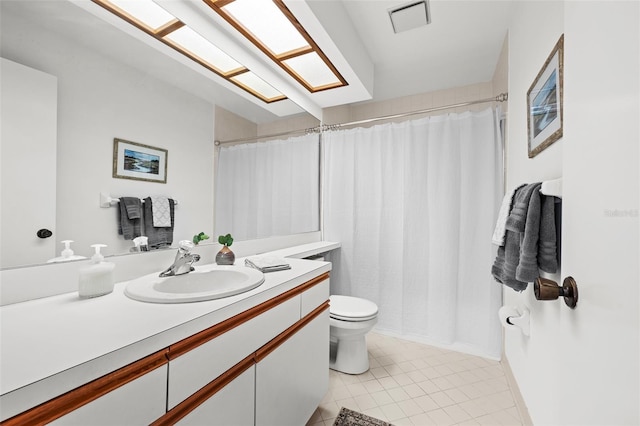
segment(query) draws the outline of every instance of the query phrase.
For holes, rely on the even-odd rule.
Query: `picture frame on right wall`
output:
[[[563,136],[563,55],[564,33],[558,41],[527,92],[528,155],[531,159]]]

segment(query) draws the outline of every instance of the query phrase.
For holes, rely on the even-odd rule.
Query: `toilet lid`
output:
[[[338,295],[330,295],[330,316],[334,318],[349,321],[365,321],[376,317],[378,312],[378,308],[376,304],[368,300],[355,297]]]

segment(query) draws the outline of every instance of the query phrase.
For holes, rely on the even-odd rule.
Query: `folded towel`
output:
[[[498,248],[498,253],[491,272],[495,279],[499,282],[517,291],[522,291],[527,288],[528,283],[519,281],[515,278],[519,259],[520,244],[519,243],[520,236],[516,233],[508,231],[505,238],[505,245]]]
[[[545,195],[550,196],[554,196],[560,198],[562,197],[562,178],[553,180],[547,181],[542,182],[540,192]]]
[[[505,245],[499,248],[497,256],[491,269],[491,273],[497,281],[518,291],[524,290],[529,282],[533,282],[539,275],[537,255],[540,229],[541,203],[539,190],[541,183],[535,183],[524,186],[517,190],[514,199],[514,206],[506,222]]]
[[[498,216],[492,239],[493,243],[499,246],[504,246],[505,242],[506,222],[509,215],[512,207],[515,194],[518,189],[519,189],[526,185],[524,184],[514,188],[506,193],[504,197],[499,211]]]
[[[524,231],[520,239],[520,253],[518,266],[516,270],[516,280],[523,282],[532,282],[539,276],[537,255],[538,253],[538,246],[540,227],[541,203],[539,190],[541,183],[533,184],[534,188],[528,202]]]
[[[142,210],[141,199],[134,197],[121,197],[119,202],[118,219],[118,234],[123,236],[125,240],[132,240],[137,237],[141,236],[141,224]]]
[[[538,263],[541,270],[551,273],[555,273],[558,269],[557,248],[557,235],[555,219],[555,197],[549,196],[541,195],[542,201],[542,207],[540,225],[540,231],[538,249]]]
[[[514,199],[513,205],[510,213],[505,225],[505,229],[517,232],[524,232],[530,198],[536,188],[539,188],[540,184],[539,182],[526,185],[517,190]]]
[[[245,259],[245,265],[259,270],[264,273],[282,270],[291,269],[290,264],[287,263],[285,259],[271,256],[253,256]]]
[[[142,203],[140,199],[136,197],[121,197],[120,202],[124,203],[129,220],[130,219],[140,219],[142,216]]]
[[[153,224],[152,201],[150,197],[144,198],[144,228],[145,234],[148,238],[148,245],[149,249],[154,249],[172,246],[171,245],[173,241],[174,217],[174,200],[168,198],[170,217],[170,227],[155,227]]]
[[[172,225],[171,214],[170,210],[169,199],[166,197],[153,196],[155,197],[151,197],[151,202],[153,218],[153,227],[171,227]]]

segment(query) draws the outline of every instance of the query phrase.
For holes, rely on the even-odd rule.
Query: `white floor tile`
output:
[[[394,424],[395,426],[466,425],[521,425],[522,423],[502,367],[499,362],[370,332],[367,337],[370,363],[370,370],[360,375],[350,375],[331,370],[329,374],[330,382],[329,389],[321,404],[308,422],[306,426],[331,426],[342,406]]]

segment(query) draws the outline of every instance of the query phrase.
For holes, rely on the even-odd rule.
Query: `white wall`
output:
[[[133,244],[117,235],[116,208],[99,208],[99,192],[105,192],[115,196],[131,196],[166,195],[178,200],[174,241],[191,238],[196,232],[213,232],[213,105],[137,70],[123,65],[112,59],[95,54],[76,40],[69,40],[18,19],[9,19],[4,16],[2,32],[3,38],[2,55],[11,60],[56,76],[58,84],[57,223],[53,238],[57,240],[73,239],[76,254],[91,254],[90,244],[101,242],[108,245],[107,254],[125,252]],[[168,149],[167,184],[162,184],[112,178],[113,141],[114,137]],[[26,174],[20,179],[33,179],[33,186],[38,184],[37,175]],[[17,209],[15,220],[21,220]]]
[[[580,297],[576,309],[571,311],[562,301],[536,301],[531,286],[522,295],[505,288],[504,304],[528,306],[531,311],[531,334],[529,338],[512,331],[505,332],[505,354],[528,408],[533,423],[543,425],[577,424],[612,425],[639,424],[639,352],[638,294],[638,102],[639,6],[637,2],[514,2],[510,28],[509,51],[509,105],[507,187],[523,182],[532,182],[564,176],[562,251],[562,272],[551,277],[558,282],[571,275],[578,281]],[[531,160],[527,156],[526,92],[562,32],[565,36],[564,137]],[[618,209],[629,214],[623,217],[608,217],[606,212]]]

